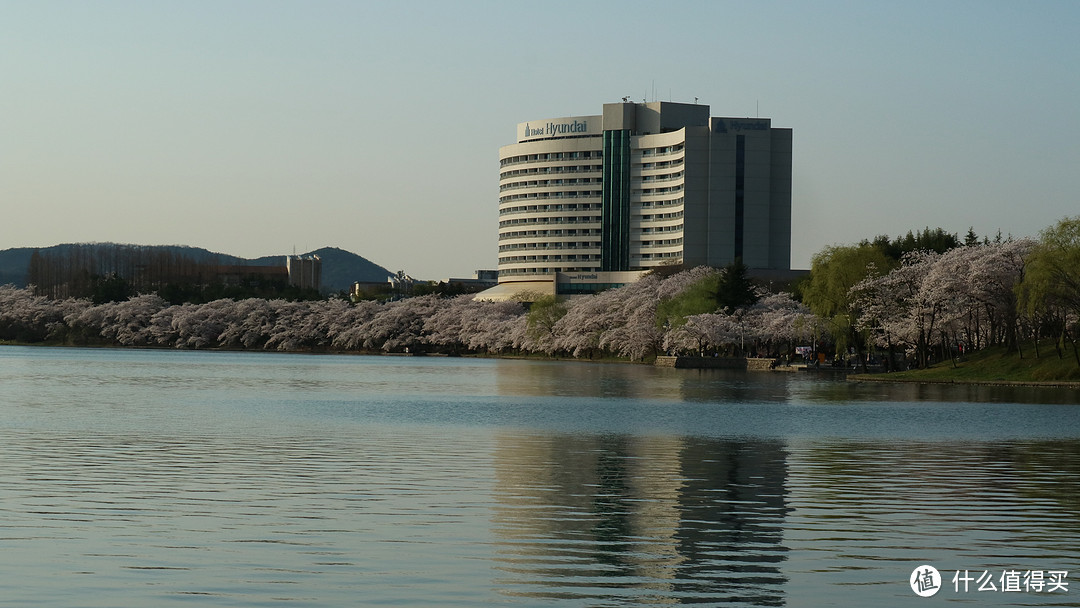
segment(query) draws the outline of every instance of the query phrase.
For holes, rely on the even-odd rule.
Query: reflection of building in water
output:
[[[781,531],[785,512],[785,454],[779,442],[728,442],[678,437],[628,437],[565,434],[548,436],[506,436],[499,439],[495,459],[497,505],[494,517],[506,593],[539,597],[584,597],[609,597],[614,587],[638,603],[677,603],[731,599],[768,606],[783,603],[781,564],[785,557]]]
[[[627,514],[628,529],[640,539],[638,549],[647,558],[638,560],[639,575],[660,581],[668,581],[677,578],[677,568],[685,559],[678,549],[676,540],[680,526],[679,497],[684,481],[680,469],[680,453],[684,443],[681,437],[637,437],[630,448],[634,455],[626,462],[631,465],[630,485],[633,489],[633,494],[639,497],[636,507]]]
[[[496,389],[499,395],[532,397],[536,395],[644,399],[666,402],[716,402],[720,395],[726,401],[741,403],[784,401],[788,400],[795,384],[802,388],[794,374],[761,374],[756,376],[753,382],[748,382],[746,372],[741,370],[700,369],[692,370],[653,367],[648,365],[608,365],[582,361],[549,362],[501,360],[496,362],[496,366],[506,366],[495,374]]]
[[[563,593],[554,588],[579,587],[585,596],[590,582],[615,577],[611,582],[591,583],[598,588],[615,582],[640,589],[642,595],[653,597],[651,604],[670,598],[677,567],[682,560],[676,536],[679,526],[678,494],[681,481],[678,458],[682,440],[675,438],[624,438],[563,435],[552,437],[504,437],[499,440],[495,461],[497,485],[496,529],[503,542],[499,546],[501,569],[509,574],[508,580],[524,580],[553,588],[550,594],[543,589],[508,588],[507,593],[546,597]]]
[[[781,571],[781,563],[786,559],[787,549],[783,544],[782,525],[788,509],[786,501],[787,456],[783,443],[772,441],[719,441],[700,439],[688,442],[682,454],[683,473],[687,478],[682,494],[683,525],[680,535],[680,553],[687,558],[678,588],[682,592],[719,594],[724,597],[755,598],[752,603],[766,605],[783,603],[780,595],[785,578]]]
[[[512,373],[497,373],[496,378],[498,394],[507,396],[518,395],[530,397],[539,394],[559,397],[566,396],[671,399],[671,390],[677,390],[677,379],[670,375],[671,380],[665,382],[662,373],[672,370],[659,370],[650,366],[602,365],[586,362],[542,362],[498,361],[497,365],[505,365],[512,368]]]

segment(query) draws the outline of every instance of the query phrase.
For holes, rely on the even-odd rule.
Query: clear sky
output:
[[[1080,214],[1080,1],[696,2],[404,2],[228,0],[49,2],[0,0],[0,249],[72,242],[183,244],[249,257],[336,246],[420,278],[439,279],[497,265],[498,147],[513,142],[517,122],[592,113],[622,98],[708,103],[714,116],[760,116],[794,130],[792,267],[807,268],[811,256],[825,246],[935,226],[958,233],[1033,235],[1065,216]]]

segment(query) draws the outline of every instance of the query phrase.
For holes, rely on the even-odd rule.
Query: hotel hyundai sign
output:
[[[556,137],[563,137],[589,135],[602,135],[602,116],[585,116],[583,117],[575,117],[548,119],[519,123],[517,127],[517,139],[519,143],[527,141]]]
[[[744,133],[758,131],[769,131],[771,127],[771,119],[750,119],[712,118],[712,129],[714,133],[726,134],[731,133]]]

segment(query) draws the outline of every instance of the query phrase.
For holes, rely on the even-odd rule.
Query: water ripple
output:
[[[0,422],[0,605],[54,607],[179,605],[201,600],[216,605],[342,606],[355,604],[628,606],[689,603],[714,606],[893,605],[913,599],[906,579],[916,565],[933,562],[940,570],[1078,569],[1077,531],[1080,526],[1080,443],[1068,409],[1024,408],[1025,427],[1016,427],[1017,411],[988,409],[987,435],[969,434],[960,441],[896,432],[894,419],[871,431],[865,419],[851,436],[814,426],[873,408],[828,400],[847,387],[821,389],[769,379],[761,400],[723,402],[708,394],[716,389],[754,396],[752,382],[605,366],[592,389],[563,387],[565,403],[527,395],[522,386],[550,389],[565,369],[574,383],[586,384],[594,367],[463,362],[380,361],[369,369],[361,358],[282,357],[47,350],[22,372],[0,346]],[[945,601],[1069,605],[1071,595],[967,595],[945,590]],[[891,403],[948,419],[948,405],[904,404],[904,394]],[[442,381],[467,399],[431,399]],[[789,432],[789,415],[814,423]],[[614,411],[633,421],[604,422]],[[669,425],[694,420],[694,432]],[[629,397],[604,396],[613,386]],[[413,385],[396,390],[388,379]]]

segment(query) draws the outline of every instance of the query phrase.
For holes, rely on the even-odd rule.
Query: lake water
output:
[[[504,360],[0,347],[0,606],[90,607],[145,606],[626,606],[692,604],[707,606],[901,606],[948,602],[981,605],[1080,606],[1080,395],[1073,390],[857,384],[796,374],[660,369],[646,366]],[[908,583],[913,570],[926,563],[941,571],[940,591],[932,599],[919,598]],[[967,570],[968,590],[952,577]]]

